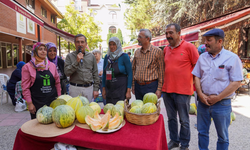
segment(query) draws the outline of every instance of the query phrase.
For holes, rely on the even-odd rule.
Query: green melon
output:
[[[89,102],[87,98],[83,96],[79,96],[79,97],[83,104],[83,106],[89,105]]]
[[[79,108],[76,112],[76,117],[78,121],[78,122],[82,123],[86,123],[85,118],[88,114],[92,119],[94,115],[94,110],[89,106],[83,106]]]
[[[59,99],[57,99],[51,102],[53,103],[50,104],[50,108],[51,106],[54,110],[57,106],[61,105],[65,105],[67,102],[63,99],[57,98]]]
[[[111,114],[113,118],[116,114],[117,111],[121,117],[122,116],[124,115],[124,108],[122,106],[118,105],[115,105],[112,107]]]
[[[77,109],[79,109],[82,105],[83,107],[83,104],[79,97],[75,97],[71,99],[66,103],[66,105],[71,106],[74,110],[76,113]]]
[[[129,112],[134,113],[140,114],[141,112],[141,107],[139,106],[136,106],[132,107],[129,111]]]
[[[109,103],[105,105],[103,109],[104,113],[106,113],[109,109],[111,111],[113,106],[115,106],[111,103]]]
[[[70,106],[66,105],[61,105],[57,107],[56,107],[52,113],[52,119],[56,126],[60,128],[65,128],[70,126],[74,123],[75,119],[75,113],[74,109]]]
[[[116,105],[119,105],[123,107],[124,109],[124,101],[122,100],[118,101],[117,101]]]
[[[141,109],[141,113],[153,113],[158,110],[157,109],[156,105],[150,102],[145,104],[144,104]]]
[[[49,124],[53,122],[52,117],[53,108],[49,107],[45,105],[39,109],[38,110],[36,114],[36,119],[37,119],[39,123],[45,124]]]
[[[192,105],[190,105],[189,115],[190,114],[195,114],[195,110],[196,110],[194,106]]]
[[[136,100],[131,103],[131,107],[138,106],[141,108],[143,105],[144,104],[142,100]]]
[[[157,103],[158,99],[157,95],[154,93],[150,93],[152,92],[145,94],[143,97],[143,103],[145,104],[149,102],[155,104]]]

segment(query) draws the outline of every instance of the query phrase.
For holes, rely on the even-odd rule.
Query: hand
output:
[[[99,76],[102,76],[103,72],[103,71],[104,70],[100,71]]]
[[[29,103],[28,104],[28,110],[29,110],[31,114],[35,114],[36,113],[36,109],[32,102],[31,102]]]
[[[211,106],[215,104],[216,103],[222,99],[218,99],[220,98],[216,95],[211,95],[207,98],[210,98],[207,100],[210,105]]]
[[[127,88],[126,97],[127,100],[131,99],[131,89],[129,88]]]
[[[133,85],[132,88],[132,92],[135,96],[135,89]]]
[[[106,91],[104,86],[102,90],[102,95],[103,99],[106,99]]]
[[[78,53],[77,56],[77,62],[78,62],[82,61],[80,60],[83,59],[83,54],[82,53]]]
[[[154,93],[157,95],[158,99],[161,97],[161,92],[162,91],[158,90]]]
[[[209,106],[211,105],[208,103],[208,101],[209,97],[203,93],[199,94],[198,94],[200,101],[205,104]]]
[[[94,99],[98,97],[99,95],[99,91],[93,91],[93,95]]]

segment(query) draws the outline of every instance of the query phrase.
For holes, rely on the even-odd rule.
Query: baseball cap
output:
[[[224,32],[222,29],[215,28],[205,33],[203,36],[218,36],[224,38],[225,37]]]

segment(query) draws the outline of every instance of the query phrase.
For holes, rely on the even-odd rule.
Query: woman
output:
[[[120,41],[117,37],[111,37],[109,41],[109,46],[107,54],[105,57],[104,61],[103,74],[102,81],[103,89],[102,94],[107,103],[111,103],[116,104],[117,101],[127,99],[129,100],[131,97],[132,74],[132,69],[130,60],[128,55],[127,54],[122,52],[122,47]]]
[[[25,64],[25,62],[21,61],[15,66],[18,68],[14,70],[11,75],[10,79],[7,84],[7,89],[8,93],[10,96],[12,100],[12,104],[15,106],[16,105],[15,92],[16,83],[21,80],[21,72],[22,68]]]
[[[47,50],[45,44],[38,42],[33,47],[31,60],[27,64],[23,66],[22,71],[22,81],[21,85],[23,90],[23,96],[26,101],[27,101],[28,107],[29,110],[31,115],[31,119],[37,118],[36,117],[36,112],[37,110],[45,105],[49,106],[52,101],[57,97],[61,95],[60,78],[57,72],[56,65],[47,60]]]
[[[64,60],[63,60],[57,56],[57,49],[55,44],[53,43],[48,43],[46,44],[47,50],[47,56],[49,60],[49,61],[53,62],[56,66],[57,71],[60,77],[61,89],[61,94],[65,94],[67,92],[66,88],[66,84],[67,78],[65,74],[64,73]]]

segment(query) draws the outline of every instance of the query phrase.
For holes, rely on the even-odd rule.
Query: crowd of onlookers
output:
[[[171,149],[180,145],[180,149],[187,150],[189,146],[190,136],[190,125],[189,120],[190,98],[193,93],[195,88],[197,96],[197,124],[199,149],[204,150],[208,150],[209,138],[209,129],[211,122],[211,118],[213,118],[218,135],[217,150],[227,150],[229,145],[228,127],[230,123],[231,103],[231,98],[235,95],[234,91],[239,87],[243,78],[242,63],[237,55],[223,48],[224,38],[224,32],[220,29],[212,29],[204,34],[205,44],[199,46],[198,49],[192,44],[181,39],[181,27],[177,24],[170,24],[166,26],[165,34],[169,44],[163,50],[150,44],[152,36],[148,29],[141,29],[138,35],[138,43],[141,47],[134,52],[133,59],[130,52],[126,53],[123,52],[120,40],[116,37],[110,37],[108,44],[108,50],[103,60],[99,50],[94,50],[91,52],[86,51],[87,39],[83,34],[77,34],[74,39],[76,50],[68,55],[64,61],[57,56],[57,49],[55,44],[51,43],[44,44],[39,42],[34,45],[32,51],[32,59],[26,64],[20,61],[17,65],[17,69],[13,72],[8,85],[9,93],[12,99],[13,105],[22,100],[27,102],[32,120],[35,116],[37,110],[44,105],[49,105],[54,99],[62,94],[67,93],[73,97],[80,95],[84,96],[91,102],[99,96],[99,89],[101,92],[104,104],[109,103],[115,103],[120,100],[131,99],[131,92],[135,95],[136,99],[142,99],[145,94],[151,92],[155,93],[159,99],[162,95],[167,112],[170,141],[167,148]],[[16,82],[22,93],[22,98],[15,99],[15,92]],[[179,118],[180,130],[178,128],[178,123],[177,114]],[[66,84],[70,85],[67,91]],[[247,73],[244,69],[244,75]]]

